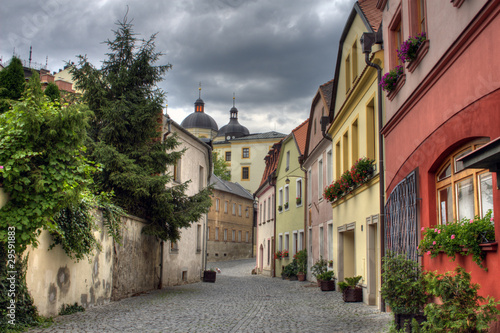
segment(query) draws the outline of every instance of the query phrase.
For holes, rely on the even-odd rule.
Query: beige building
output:
[[[181,230],[181,237],[179,241],[175,242],[164,242],[162,266],[162,284],[168,286],[199,281],[202,272],[205,266],[205,232],[207,224],[207,216],[205,215],[198,221],[191,224],[191,227]],[[174,186],[190,181],[185,195],[191,196],[197,193],[208,185],[208,178],[212,170],[211,148],[206,144],[175,122],[170,120],[167,123],[164,129],[164,135],[177,134],[180,144],[176,149],[177,151],[186,150],[181,159],[177,161],[176,165],[170,167],[169,171],[173,174],[174,177],[171,185]]]
[[[213,193],[213,204],[208,215],[207,238],[207,259],[212,262],[217,261],[250,258],[253,256],[253,225],[254,217],[253,196],[240,185],[232,182],[224,181],[212,174],[212,177],[210,181],[214,188]]]

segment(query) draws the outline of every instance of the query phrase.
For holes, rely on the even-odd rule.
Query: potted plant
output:
[[[274,258],[277,259],[281,259],[282,257],[282,251],[278,251],[274,254]]]
[[[299,205],[301,204],[301,200],[302,198],[301,197],[297,197],[296,200],[296,204]]]
[[[321,274],[327,271],[327,262],[321,255],[320,258],[315,262],[313,266],[311,266],[311,274],[316,278],[318,283],[318,287],[320,287],[320,282],[321,280],[317,277]]]
[[[403,67],[400,65],[394,68],[384,75],[381,79],[380,85],[382,89],[390,93],[391,92],[396,88],[398,79],[403,75]]]
[[[216,271],[212,268],[208,269],[210,270],[204,270],[203,277],[203,282],[209,282],[214,283],[216,279]]]
[[[338,283],[340,291],[342,292],[344,302],[362,302],[362,288],[358,284],[362,277],[363,276],[356,276],[354,277],[346,277],[344,281]]]
[[[330,185],[326,187],[324,191],[323,196],[328,201],[333,203],[334,201],[343,196],[343,192],[340,187],[340,183],[339,181],[335,181]]]
[[[453,272],[448,272],[444,274],[438,274],[435,272],[429,272],[425,274],[425,280],[429,294],[441,299],[441,304],[430,303],[425,306],[424,312],[428,320],[422,324],[424,332],[487,332],[490,321],[497,320],[500,313],[497,307],[500,303],[489,297],[485,298],[478,295],[479,284],[475,283],[471,284],[471,275],[459,266]]]
[[[373,173],[373,166],[374,160],[364,157],[359,159],[355,163],[351,168],[350,172],[352,180],[356,185],[360,185],[366,182]]]
[[[289,254],[288,250],[286,249],[285,249],[281,251],[281,254],[283,258],[288,258]]]
[[[283,273],[287,279],[288,278],[290,280],[295,280],[299,279],[297,277],[298,270],[297,272],[297,261],[294,259],[291,263],[283,267]]]
[[[333,267],[333,260],[329,260],[328,263],[328,267],[331,268]]]
[[[329,270],[322,273],[317,276],[317,278],[321,281],[320,283],[320,287],[322,291],[334,291],[335,289],[334,271],[333,270]]]
[[[424,307],[428,299],[428,297],[422,271],[420,265],[415,261],[409,259],[404,255],[389,252],[383,259],[383,266],[381,295],[394,314],[394,318],[396,325],[396,329],[401,329],[405,327],[408,332],[411,332],[411,324],[414,318],[420,325],[425,319],[423,312]]]
[[[284,208],[287,209],[288,209],[289,205],[287,201],[284,205]]]
[[[402,43],[400,47],[397,51],[398,58],[403,62],[411,62],[417,58],[418,50],[423,43],[427,40],[426,34],[427,33],[423,32],[413,37],[410,36],[407,40]]]
[[[281,205],[278,206],[278,211],[281,212],[282,212],[283,209]]]
[[[305,281],[305,277],[307,272],[307,251],[308,250],[304,249],[294,254],[294,258],[297,262],[297,267],[298,271],[297,275],[299,281]]]
[[[346,194],[351,191],[354,186],[354,183],[352,179],[351,174],[349,170],[346,170],[341,176],[340,181],[339,179],[340,187],[340,188],[344,194]]]

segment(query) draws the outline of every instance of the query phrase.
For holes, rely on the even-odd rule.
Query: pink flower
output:
[[[451,235],[451,239],[455,239],[455,235]]]
[[[437,230],[439,231],[436,233],[440,234],[441,232],[441,230]]]
[[[0,169],[3,169],[5,167],[1,166],[0,165]]]
[[[433,241],[433,245],[436,245],[436,241]]]
[[[438,232],[438,231],[437,227],[435,230],[434,228],[434,232]]]
[[[494,222],[494,219],[492,218],[491,217],[490,222]],[[2,168],[3,168],[3,167],[2,166]]]
[[[431,251],[427,251],[427,255],[430,255],[431,253]]]
[[[472,224],[473,223],[473,219],[470,219],[469,223]]]
[[[424,231],[426,229],[423,227],[422,226],[421,231]]]

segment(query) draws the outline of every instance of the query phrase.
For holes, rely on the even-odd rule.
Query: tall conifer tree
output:
[[[162,240],[175,240],[179,238],[179,229],[188,226],[207,212],[211,204],[210,195],[211,191],[206,189],[191,197],[185,194],[188,183],[167,187],[172,175],[166,173],[168,164],[174,164],[184,153],[171,151],[179,144],[174,136],[170,135],[164,141],[160,139],[161,133],[161,120],[164,92],[156,86],[171,65],[155,65],[163,54],[155,51],[155,34],[147,40],[139,39],[133,30],[132,24],[125,19],[117,23],[118,29],[114,31],[115,39],[106,41],[109,51],[101,69],[97,69],[83,56],[79,56],[79,63],[71,70],[76,81],[76,87],[84,91],[83,98],[95,115],[91,124],[90,135],[93,141],[88,145],[91,158],[103,166],[103,170],[95,181],[105,191],[115,191],[115,202],[131,214],[144,218],[150,222],[144,232],[158,236]]]
[[[15,101],[20,99],[24,91],[25,81],[23,66],[21,60],[15,57],[13,57],[8,66],[4,70],[0,71],[0,114],[8,110],[10,106],[11,101]]]

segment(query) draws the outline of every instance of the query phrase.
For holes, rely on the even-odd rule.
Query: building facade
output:
[[[283,267],[291,263],[295,254],[299,251],[305,248],[304,213],[304,192],[303,187],[305,175],[299,162],[299,158],[302,157],[305,147],[307,129],[309,121],[306,120],[289,134],[283,141],[276,171],[276,205],[277,207],[275,232],[276,246],[276,250],[281,252],[285,250],[288,252],[288,256],[275,259],[275,272],[276,276],[280,276],[283,270]]]
[[[281,142],[273,145],[265,159],[266,166],[262,178],[261,184],[255,193],[254,197],[257,203],[256,243],[257,247],[256,258],[256,265],[258,273],[271,277],[275,277],[275,264],[274,255],[276,246],[275,241],[276,200],[276,193],[275,189],[276,177],[276,169],[279,158],[281,146]]]
[[[378,89],[377,71],[365,62],[360,40],[363,33],[375,33],[379,28],[382,17],[375,7],[377,0],[356,1],[349,16],[340,40],[332,99],[334,114],[328,133],[332,139],[333,167],[333,178],[339,181],[345,172],[349,172],[359,159],[364,157],[375,160],[375,170],[373,176],[365,183],[350,189],[345,195],[332,202],[333,214],[333,230],[326,233],[333,234],[333,267],[339,282],[347,277],[362,276],[361,284],[363,288],[363,302],[371,305],[380,304],[380,272],[381,250],[379,220],[380,211],[379,180],[380,167],[377,153],[378,147],[377,93]],[[374,45],[371,61],[383,65],[383,52],[380,45]]]
[[[207,238],[207,258],[209,262],[250,258],[253,256],[254,233],[254,207],[252,194],[245,190],[241,185],[223,180],[212,174],[210,182],[213,186],[213,204],[208,215]]]
[[[383,30],[384,40],[393,41],[386,44],[384,65],[388,70],[402,64],[403,70],[395,90],[386,95],[386,123],[383,130],[386,153],[386,220],[387,248],[418,258],[417,245],[422,237],[421,228],[431,227],[467,218],[482,217],[491,209],[495,214],[500,208],[500,197],[497,175],[488,165],[469,169],[461,157],[470,154],[481,154],[481,147],[491,142],[485,149],[495,146],[493,141],[500,137],[500,60],[497,55],[500,51],[500,45],[495,42],[500,24],[500,1],[445,1],[411,0],[395,1],[380,1],[379,9],[383,15]],[[490,249],[483,264],[489,269],[484,270],[474,263],[470,256],[456,256],[456,261],[451,261],[443,254],[434,259],[424,254],[421,260],[425,270],[437,270],[441,273],[453,270],[458,264],[471,274],[472,281],[481,285],[479,293],[500,299],[500,294],[496,280],[500,271],[498,251]],[[402,63],[397,56],[397,52],[407,36],[415,36],[424,32],[426,37],[413,61]],[[494,223],[496,239],[499,238],[500,222],[495,218]],[[500,162],[498,153],[491,156],[493,164]],[[396,212],[403,209],[408,212],[407,216],[398,216]],[[405,200],[400,200],[402,191],[406,192]],[[408,230],[400,236],[396,230]]]
[[[331,138],[323,136],[321,123],[322,119],[329,124],[329,117],[333,85],[333,79],[331,81],[320,86],[313,99],[311,106],[304,157],[302,163],[302,168],[306,170],[305,185],[305,194],[306,212],[305,216],[307,236],[308,267],[311,267],[315,262],[321,258],[333,261],[333,239],[332,208],[329,202],[323,198],[323,193],[324,187],[332,183],[333,179],[333,162],[332,143]],[[313,279],[310,270],[307,275],[308,280]]]

